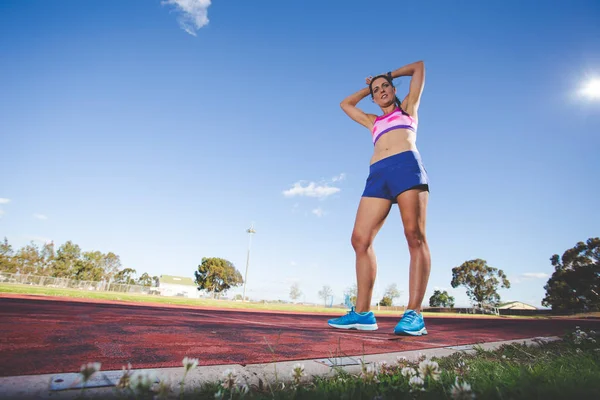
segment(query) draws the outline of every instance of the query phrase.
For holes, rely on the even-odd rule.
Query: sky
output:
[[[541,308],[545,284],[553,271],[549,258],[600,234],[598,173],[600,169],[600,99],[580,94],[587,81],[600,78],[600,2],[594,1],[421,1],[417,2],[332,0],[279,1],[137,0],[3,0],[0,4],[0,234],[15,248],[53,240],[57,248],[70,239],[85,251],[115,252],[125,266],[143,272],[191,277],[204,256],[229,259],[244,276],[250,247],[246,294],[254,300],[289,300],[290,285],[298,283],[305,302],[320,302],[318,292],[325,284],[332,288],[336,302],[342,302],[344,290],[356,283],[354,251],[349,243],[357,207],[367,177],[373,146],[369,131],[347,117],[338,105],[345,97],[364,87],[366,78],[422,59],[426,68],[426,81],[420,106],[417,146],[431,180],[426,233],[433,260],[425,304],[435,289],[447,290],[461,307],[469,304],[465,288],[451,288],[452,268],[477,257],[507,274],[512,288],[499,290],[502,301],[521,301]],[[373,245],[379,262],[373,304],[393,282],[403,294],[393,304],[407,304],[409,255],[398,208],[394,206]],[[382,113],[367,97],[358,105],[368,113]],[[396,79],[399,97],[406,95],[409,78]],[[252,223],[256,232],[251,239],[246,231]]]

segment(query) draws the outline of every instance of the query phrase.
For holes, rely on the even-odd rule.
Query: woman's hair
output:
[[[372,85],[375,80],[379,78],[384,78],[391,86],[395,88],[394,84],[393,84],[391,76],[388,74],[384,74],[376,76],[375,77],[371,79],[369,86],[371,96],[373,99],[373,92]],[[396,95],[395,98],[395,103],[402,113],[409,115],[402,109],[401,102]]]

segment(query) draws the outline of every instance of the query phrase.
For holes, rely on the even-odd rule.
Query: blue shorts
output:
[[[362,197],[373,197],[387,199],[395,203],[397,196],[405,191],[417,187],[421,187],[429,192],[429,181],[419,153],[415,151],[405,151],[380,160],[374,163],[370,167],[370,171]]]

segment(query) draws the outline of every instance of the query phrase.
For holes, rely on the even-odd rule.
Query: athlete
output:
[[[394,334],[419,336],[427,333],[421,312],[421,308],[430,273],[430,253],[425,233],[427,204],[429,195],[429,180],[416,144],[419,105],[424,86],[425,74],[424,62],[419,61],[404,66],[386,74],[366,78],[366,87],[344,99],[340,104],[342,109],[351,119],[367,128],[371,132],[374,149],[370,162],[370,170],[358,208],[351,240],[356,255],[357,299],[356,304],[346,315],[327,321],[330,327],[345,329],[372,330],[378,329],[375,317],[370,307],[377,268],[373,242],[394,204],[398,205],[410,256],[409,279],[409,302],[406,310],[394,330]],[[398,99],[393,79],[410,75],[409,93],[402,101]],[[356,105],[369,94],[374,102],[380,107],[382,115],[367,114]]]

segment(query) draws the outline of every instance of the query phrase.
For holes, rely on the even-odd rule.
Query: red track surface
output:
[[[575,326],[588,329],[600,330],[600,320],[464,318],[432,317],[426,318],[429,335],[420,337],[401,337],[391,334],[399,317],[378,316],[379,330],[372,332],[342,331],[330,328],[325,323],[332,315],[298,314],[233,310],[222,310],[194,307],[130,304],[33,296],[0,295],[0,376],[11,376],[50,373],[77,372],[84,362],[102,362],[102,370],[119,370],[130,361],[134,369],[144,368],[180,367],[184,356],[200,358],[200,365],[233,364],[250,364],[276,361],[324,358],[334,355],[356,355],[382,353],[545,336],[560,335],[574,330]],[[267,343],[276,351],[271,352]]]

